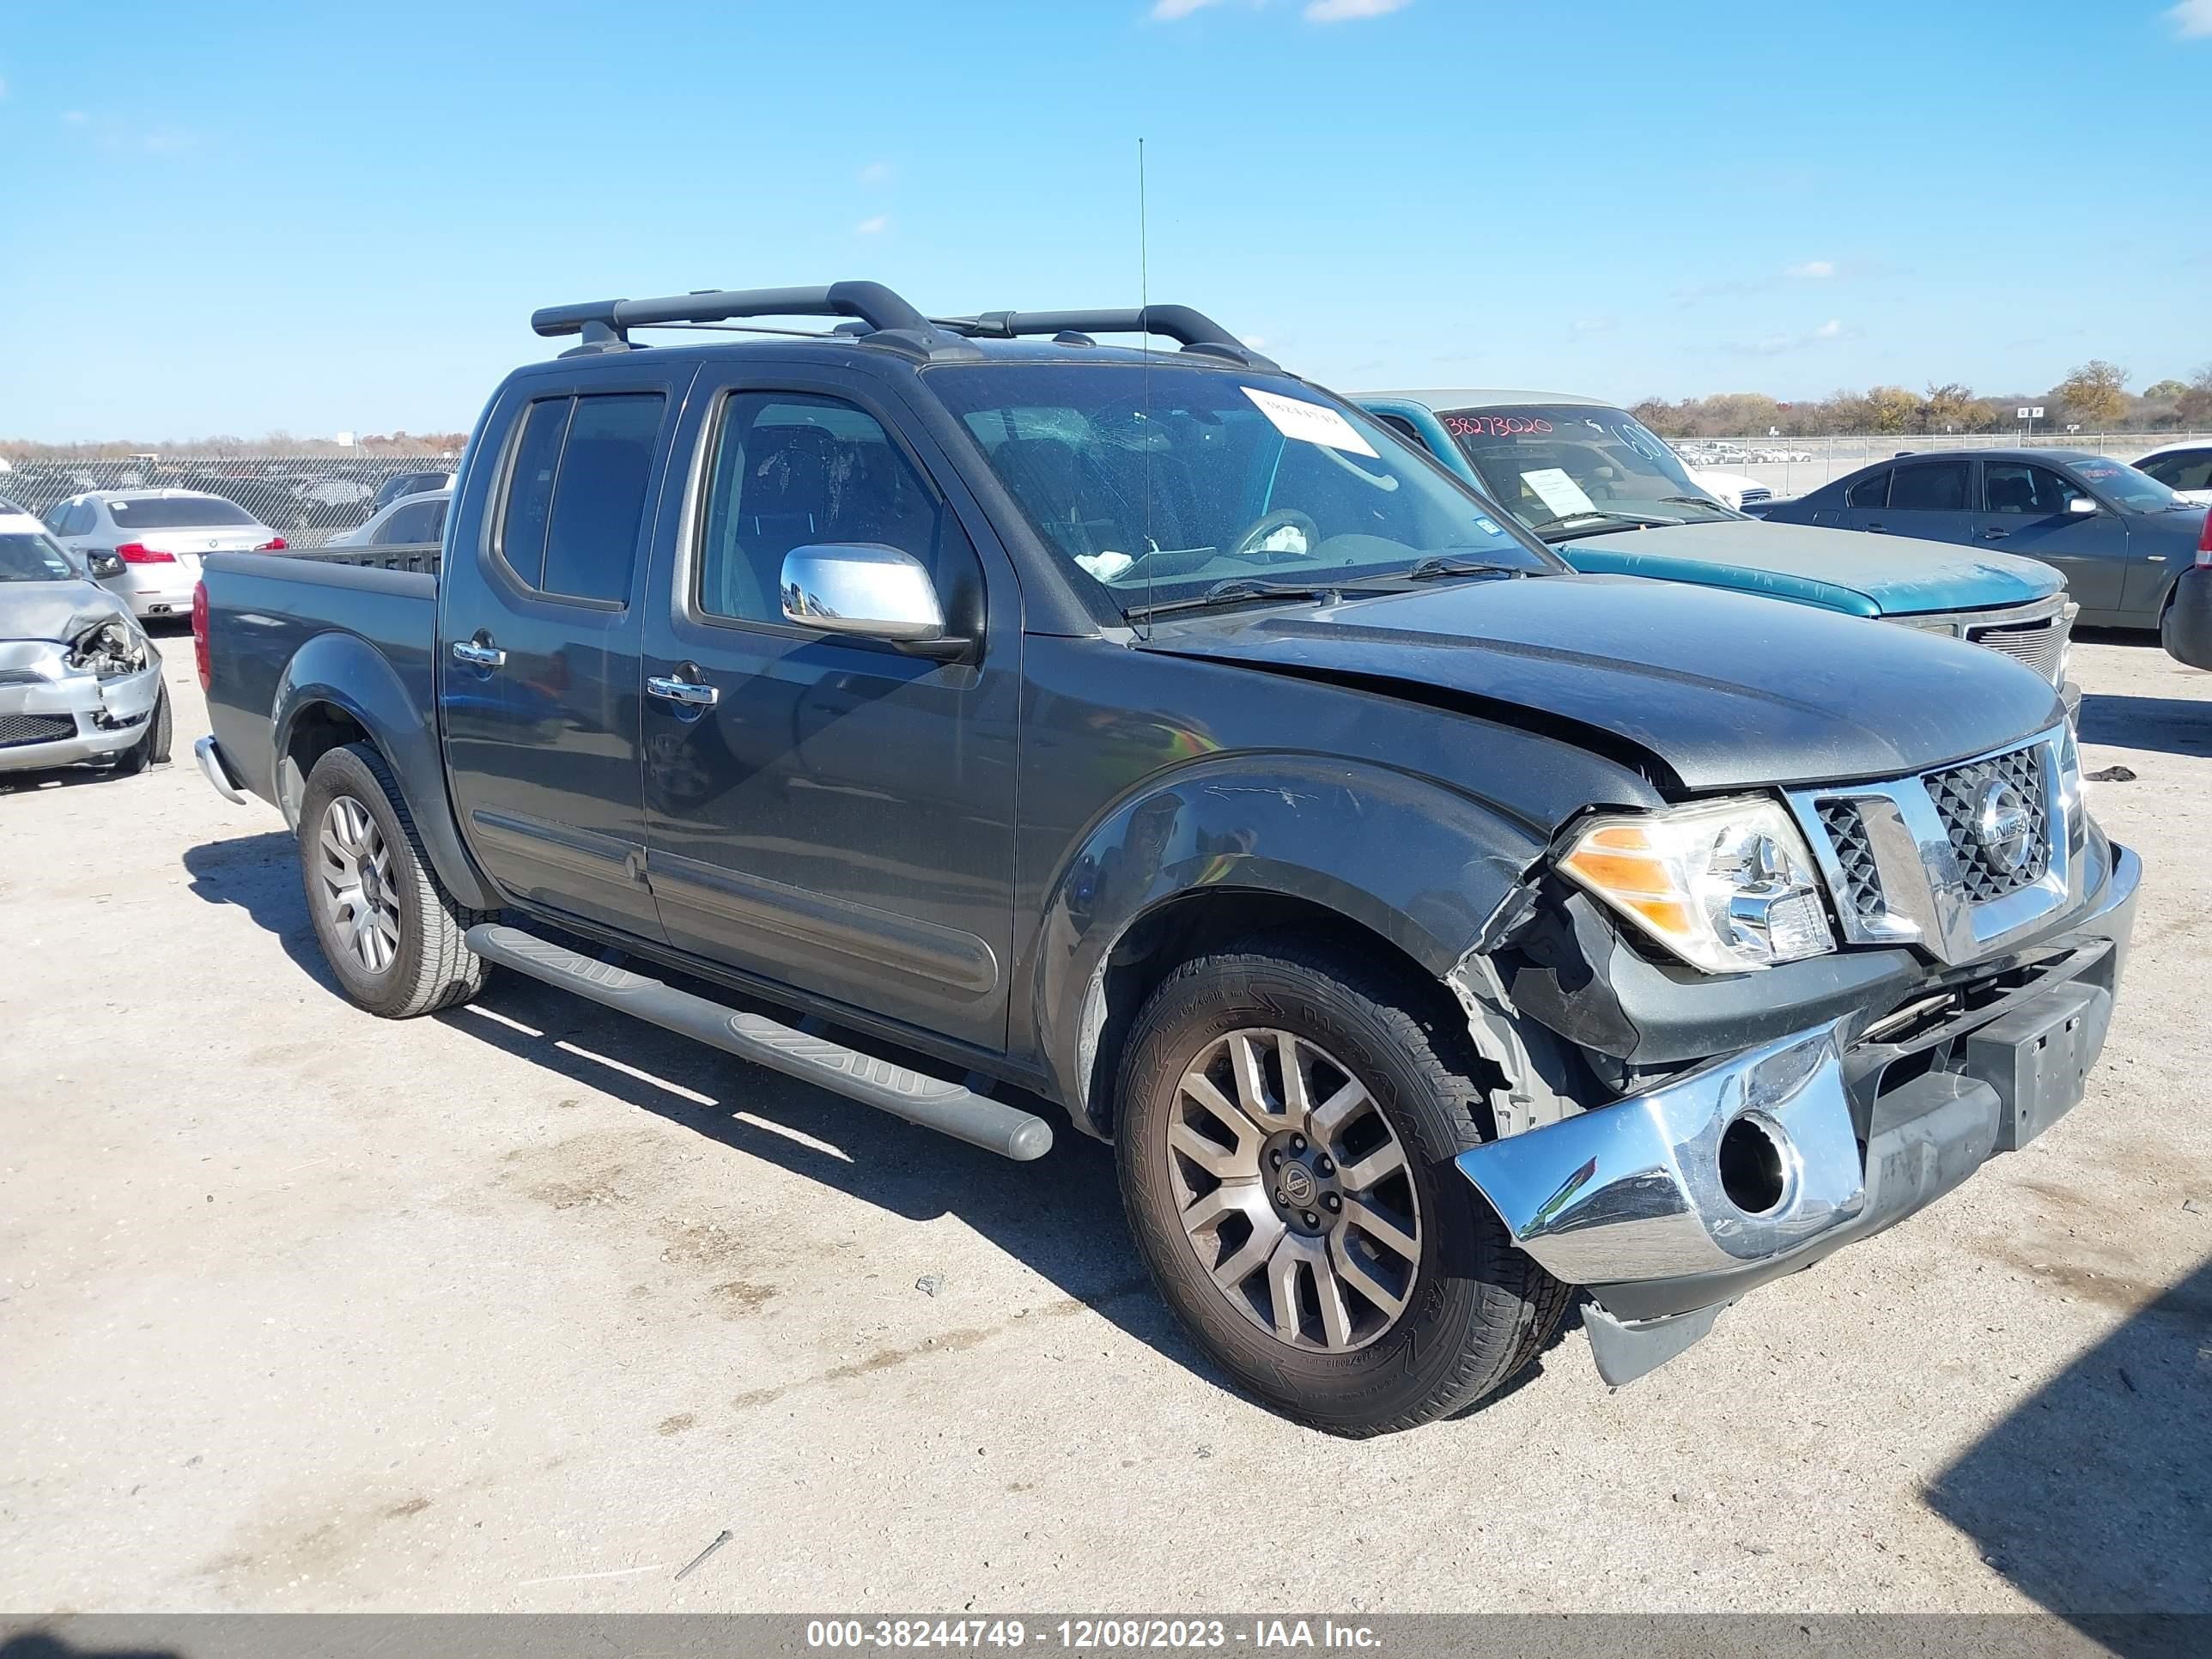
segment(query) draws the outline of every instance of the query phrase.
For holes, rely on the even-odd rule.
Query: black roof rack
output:
[[[625,348],[629,328],[659,325],[709,324],[739,318],[772,316],[811,316],[858,319],[868,332],[895,331],[914,337],[905,343],[924,350],[952,341],[898,294],[880,283],[853,280],[821,287],[746,290],[705,290],[661,298],[585,302],[541,308],[532,314],[532,327],[543,337],[580,335],[584,349],[602,350]]]
[[[968,339],[1010,339],[1028,336],[1071,336],[1071,344],[1091,334],[1152,334],[1177,340],[1185,349],[1261,370],[1277,368],[1205,314],[1183,305],[1159,305],[1115,310],[984,313],[968,317],[930,319],[889,287],[873,282],[849,281],[822,287],[744,290],[701,290],[672,297],[584,302],[540,308],[531,316],[533,331],[544,337],[581,336],[576,352],[624,350],[630,328],[725,323],[733,319],[767,317],[846,318],[832,332],[895,347],[921,357],[975,356]]]
[[[1204,313],[1187,306],[1164,304],[1121,309],[982,313],[971,317],[932,319],[939,326],[969,337],[1012,339],[1018,337],[1129,333],[1151,334],[1176,340],[1188,351],[1223,358],[1250,368],[1273,369],[1277,367]]]

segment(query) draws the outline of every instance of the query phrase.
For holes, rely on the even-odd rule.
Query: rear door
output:
[[[1844,529],[1864,531],[1882,520],[1887,501],[1891,469],[1884,465],[1847,483],[1835,491],[1838,505],[1820,507],[1813,513],[1810,522]]]
[[[1886,506],[1879,510],[1869,510],[1864,527],[1893,535],[1961,544],[1974,540],[1975,517],[1971,494],[1972,464],[1966,459],[1954,457],[1899,463],[1893,467]]]
[[[684,950],[818,998],[996,1051],[1004,1048],[1013,890],[1013,821],[1020,669],[1020,606],[1012,568],[946,459],[873,379],[816,366],[785,371],[758,362],[704,374],[681,441],[692,471],[668,587],[657,590],[645,637],[645,780],[651,877],[669,940]],[[781,562],[794,546],[838,542],[884,544],[913,555],[932,569],[951,631],[982,642],[973,659],[949,662],[789,623],[781,610]]]
[[[465,836],[488,876],[516,901],[538,910],[657,939],[661,929],[645,878],[638,696],[643,603],[654,507],[690,367],[661,375],[641,367],[632,374],[532,376],[513,383],[488,434],[505,434],[498,463],[471,471],[462,522],[477,531],[472,545],[451,547],[443,565],[438,684],[451,788]]]
[[[2095,514],[2078,514],[2069,509],[2069,502],[2097,499],[2056,469],[2030,462],[1992,459],[1982,462],[1982,498],[1978,520],[1982,544],[2048,562],[2065,574],[2069,594],[2088,613],[2118,612],[2122,607],[2128,568],[2129,532],[2123,517],[2101,505]]]

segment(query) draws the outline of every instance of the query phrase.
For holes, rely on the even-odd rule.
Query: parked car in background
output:
[[[1575,1304],[1604,1377],[1619,1385],[1677,1354],[1742,1296],[1916,1212],[2075,1107],[2106,1038],[2141,869],[2087,812],[2074,737],[2050,683],[1987,650],[1732,592],[1572,571],[1486,499],[1364,413],[1274,365],[1187,307],[930,318],[875,283],[555,307],[534,327],[592,349],[516,369],[487,404],[437,573],[367,568],[369,553],[213,559],[194,627],[211,729],[197,750],[211,786],[271,802],[295,830],[311,926],[342,994],[385,1018],[422,1016],[475,997],[493,963],[1018,1161],[1048,1151],[1052,1111],[1115,1146],[1131,1233],[1158,1287],[1212,1364],[1297,1420],[1349,1436],[1402,1429],[1468,1407],[1529,1365]],[[798,315],[840,319],[836,336],[629,349],[629,325]],[[1166,335],[1182,352],[1117,349],[1098,334]],[[820,1246],[802,1213],[782,1229],[794,1252]]]
[[[1899,456],[1859,470],[1803,496],[1768,507],[1763,520],[1936,541],[1990,552],[2005,551],[2050,563],[2063,573],[2083,625],[2158,628],[2176,577],[2193,559],[2206,509],[2180,499],[2167,485],[2126,464],[2087,452],[2053,448],[1993,450],[1966,454]]]
[[[2191,565],[2178,576],[2172,598],[2160,619],[2161,643],[2168,653],[2182,663],[2198,669],[2212,670],[2212,514],[2208,514]]]
[[[286,538],[231,499],[192,490],[129,489],[94,491],[70,497],[49,510],[44,522],[55,538],[82,560],[111,554],[121,568],[100,577],[104,585],[125,599],[137,618],[183,615],[188,612],[204,555],[216,551],[283,550]]]
[[[1727,509],[1699,487],[1705,474],[1691,474],[1668,445],[1623,409],[1567,394],[1458,390],[1361,393],[1356,400],[1506,508],[1578,570],[1645,576],[1747,592],[1966,638],[2023,660],[2064,689],[2071,615],[2063,582],[2050,567],[2028,560],[1909,542],[1891,546],[1833,531],[1778,526]]]
[[[1734,509],[1745,510],[1763,505],[1772,499],[1771,487],[1747,475],[1707,466],[1690,469],[1690,476],[1698,487]]]
[[[440,543],[452,496],[451,488],[440,488],[430,492],[404,496],[386,504],[361,526],[331,536],[325,546],[415,545]]]
[[[451,490],[455,476],[452,471],[434,470],[410,471],[394,474],[384,480],[376,490],[372,505],[372,512],[379,512],[405,497]]]
[[[2201,441],[2168,445],[2137,458],[2132,464],[2138,470],[2167,486],[2184,500],[2193,504],[2212,505],[2212,442]]]
[[[88,566],[62,548],[36,519],[0,501],[0,773],[101,763],[131,773],[170,758],[171,720],[159,654],[123,600],[88,579]]]

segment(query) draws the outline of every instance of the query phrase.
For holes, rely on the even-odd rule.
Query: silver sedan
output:
[[[171,738],[169,706],[161,681],[161,659],[123,600],[94,583],[31,517],[0,510],[0,774],[106,761],[124,773],[168,760]]]
[[[47,513],[45,522],[56,538],[81,561],[111,553],[121,564],[115,574],[100,574],[100,583],[125,599],[139,618],[188,615],[203,556],[210,551],[282,550],[285,538],[236,503],[220,495],[193,490],[143,489],[88,492],[63,501]]]

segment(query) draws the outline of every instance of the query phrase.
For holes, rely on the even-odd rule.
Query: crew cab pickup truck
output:
[[[2074,740],[2051,681],[1989,650],[1815,609],[1674,583],[1581,574],[1369,415],[1278,368],[1187,307],[928,318],[878,284],[557,307],[533,324],[577,349],[510,375],[471,437],[435,572],[242,554],[210,559],[194,612],[213,730],[198,756],[215,787],[274,803],[296,829],[307,911],[340,986],[366,1010],[404,1018],[473,997],[494,966],[550,983],[1018,1161],[1048,1152],[1054,1116],[1114,1143],[1133,1240],[1165,1297],[1224,1374],[1297,1420],[1354,1436],[1417,1425],[1479,1400],[1530,1363],[1578,1298],[1597,1365],[1617,1383],[1670,1358],[1743,1295],[1915,1212],[2076,1104],[2104,1041],[2135,908],[2140,866],[2085,811]],[[842,319],[812,337],[645,346],[642,329],[769,318]]]

